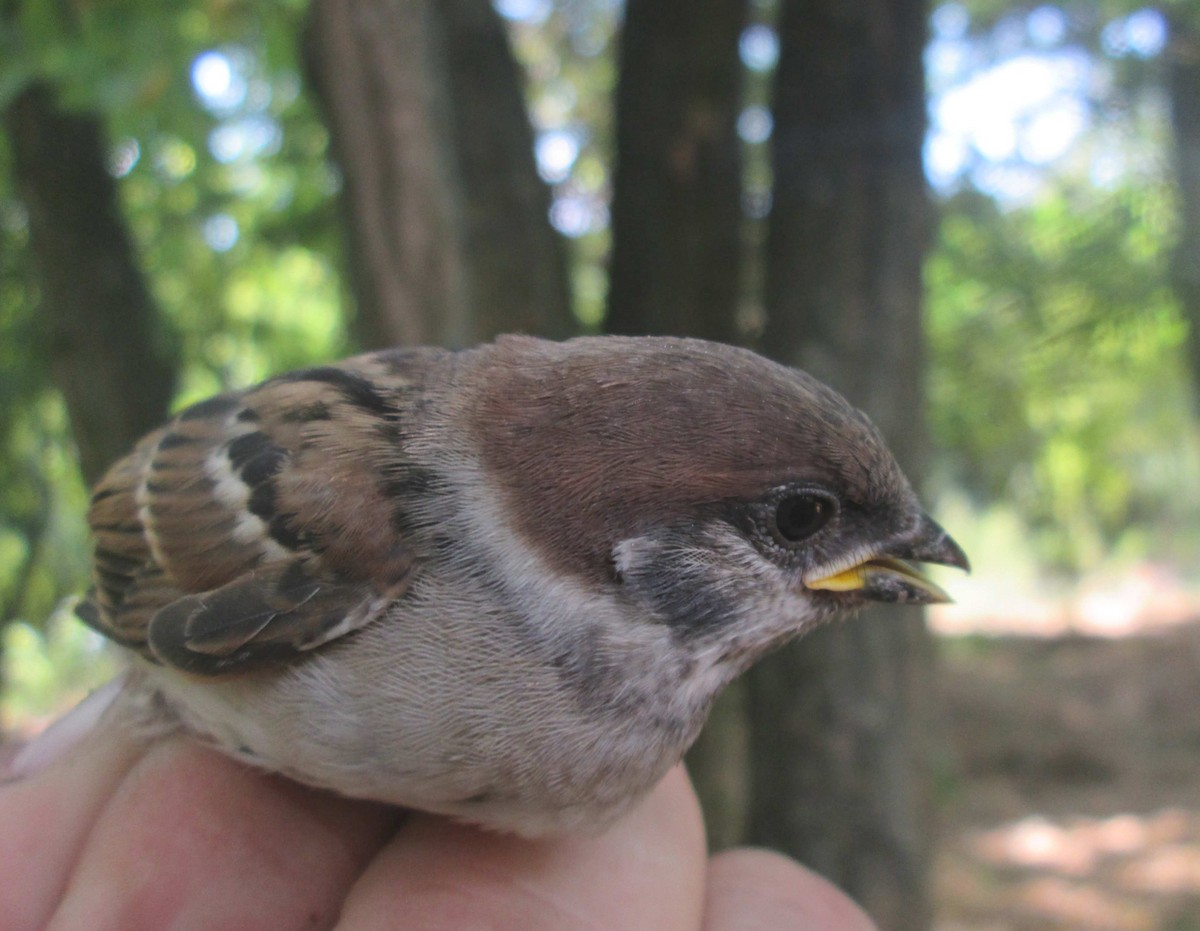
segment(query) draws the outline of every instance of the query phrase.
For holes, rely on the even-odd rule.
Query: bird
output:
[[[721,689],[765,653],[868,601],[930,605],[949,599],[919,563],[969,568],[967,555],[926,512],[871,420],[814,377],[735,346],[669,337],[579,337],[561,342],[506,335],[484,345],[456,351],[429,347],[383,350],[289,373],[196,403],[144,438],[96,484],[87,514],[95,542],[91,587],[76,609],[81,620],[122,647],[129,660],[113,709],[147,736],[180,729],[231,757],[310,785],[530,837],[604,830],[647,794],[692,743]]]

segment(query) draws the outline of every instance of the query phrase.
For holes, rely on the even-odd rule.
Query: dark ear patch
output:
[[[712,551],[698,548],[696,536],[672,529],[622,541],[615,549],[612,562],[625,590],[682,639],[689,640],[719,629],[736,616],[739,596],[733,580],[723,575],[713,559]]]

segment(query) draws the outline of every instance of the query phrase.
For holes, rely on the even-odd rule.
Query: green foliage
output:
[[[1168,190],[1159,183],[1140,188],[1098,192],[1095,188],[1059,186],[1028,206],[1004,210],[980,195],[965,192],[948,202],[937,249],[928,266],[931,421],[938,445],[943,482],[969,490],[982,501],[1002,501],[1015,508],[1034,530],[1041,557],[1065,568],[1092,562],[1139,526],[1177,522],[1183,514],[1200,515],[1196,447],[1182,352],[1185,328],[1166,283],[1166,259],[1173,229]],[[1181,540],[1156,533],[1153,546],[1161,548]]]
[[[4,680],[8,686],[0,698],[0,727],[9,727],[16,723],[50,719],[81,699],[91,690],[113,676],[118,665],[109,644],[99,635],[79,623],[65,607],[53,615],[42,629],[23,623],[11,624],[0,635],[0,654],[4,661]]]

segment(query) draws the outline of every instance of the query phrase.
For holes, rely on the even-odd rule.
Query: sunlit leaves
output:
[[[1028,207],[1004,211],[979,195],[963,195],[949,203],[939,245],[928,267],[931,417],[947,480],[989,501],[1006,501],[1039,530],[1045,556],[1065,567],[1084,563],[1116,543],[1133,523],[1185,512],[1200,515],[1193,432],[1181,349],[1185,331],[1164,278],[1170,223],[1164,187],[1111,191],[1065,190]]]
[[[41,629],[25,623],[18,623],[0,631],[0,654],[3,658],[6,688],[0,703],[0,726],[7,728],[51,718],[114,675],[120,662],[102,636],[79,624],[64,604]]]

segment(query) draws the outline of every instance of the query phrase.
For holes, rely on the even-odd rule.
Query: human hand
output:
[[[144,745],[109,728],[94,733],[71,753],[37,773],[0,785],[0,908],[6,929],[264,929],[317,928],[522,929],[805,929],[809,931],[867,931],[873,925],[853,903],[829,883],[778,854],[744,849],[707,857],[699,805],[682,768],[676,768],[636,810],[602,836],[530,840],[492,833],[431,816],[345,799],[255,771],[179,737]]]

